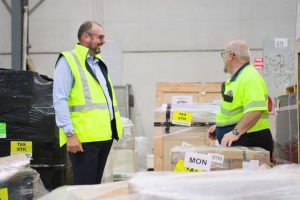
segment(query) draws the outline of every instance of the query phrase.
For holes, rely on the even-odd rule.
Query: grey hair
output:
[[[91,30],[93,24],[95,24],[101,27],[102,27],[101,25],[94,21],[87,21],[82,24],[81,25],[79,28],[77,36],[79,41],[80,41],[80,39],[83,33],[89,33]]]
[[[230,42],[227,47],[227,49],[231,51],[238,57],[244,60],[245,60],[249,61],[250,59],[250,51],[249,47],[247,43],[241,40],[237,40]]]
[[[239,48],[236,48],[233,50],[235,54],[239,56],[243,56],[250,57],[250,52],[249,48],[243,48],[237,47]]]

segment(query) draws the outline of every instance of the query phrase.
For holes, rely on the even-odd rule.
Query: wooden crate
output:
[[[176,146],[171,151],[171,169],[175,169],[174,168],[179,160],[184,160],[186,152],[193,152],[206,155],[210,153],[224,156],[224,163],[216,163],[212,162],[211,171],[221,170],[225,170],[239,168],[243,168],[243,162],[246,161],[248,162],[252,160],[259,160],[259,165],[265,164],[270,165],[270,156],[269,151],[263,149],[258,147],[253,147],[249,148],[245,147],[225,147],[217,146],[219,147],[205,146]]]
[[[175,96],[191,96],[192,98],[193,103],[207,103],[220,100],[221,96],[220,91],[221,93],[221,82],[202,82],[204,83],[198,82],[158,82],[156,85],[156,107],[158,107],[164,104],[168,103],[172,103],[172,98]]]
[[[220,101],[221,99],[221,88],[222,82],[203,82],[205,83],[201,83],[200,93],[199,98],[199,103],[208,103],[216,101]]]
[[[207,129],[214,123],[215,119],[215,112],[219,106],[212,104],[200,104],[198,105],[195,104],[191,105],[172,105],[170,112],[170,119],[166,123],[166,109],[161,108],[155,109],[154,146],[154,167],[155,171],[170,171],[170,152],[173,147],[180,145],[185,142],[195,145],[213,145],[215,141],[209,139],[207,133]],[[192,122],[191,126],[185,126],[175,125],[171,123],[172,121],[173,112],[174,110],[187,111],[191,112],[192,116]]]
[[[165,127],[155,127],[154,140],[154,170],[170,170],[170,151],[173,146],[180,145],[184,141],[189,143],[198,145],[203,144],[207,144],[211,145],[214,144],[214,141],[210,140],[206,134],[207,127],[171,127],[168,136],[165,132]],[[221,97],[221,82],[158,82],[156,86],[156,106],[159,107],[164,104],[172,103],[172,98],[175,96],[191,96],[193,104],[202,103],[208,103],[216,101],[220,101]],[[193,118],[192,122],[214,122],[214,114],[209,113],[205,112],[194,112]],[[165,111],[163,112],[155,111],[155,122],[165,122],[166,115]],[[172,118],[172,112],[171,114],[171,120]]]
[[[154,146],[154,171],[171,171],[171,155],[170,153],[172,148],[176,146],[180,146],[184,142],[195,145],[204,145],[208,143],[206,135],[207,127],[183,127],[175,126],[170,128],[170,133],[165,134],[165,127],[155,127]]]

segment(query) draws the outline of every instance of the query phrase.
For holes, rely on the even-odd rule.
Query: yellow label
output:
[[[8,200],[8,189],[6,188],[0,188],[0,200]]]
[[[192,113],[190,112],[185,112],[175,111],[173,112],[173,116],[172,123],[174,124],[189,125],[190,127],[192,120]]]
[[[23,153],[28,154],[32,154],[32,141],[11,141],[11,154]]]
[[[190,168],[184,167],[184,160],[180,159],[176,164],[175,168],[174,166],[174,171],[179,172],[201,172],[204,170],[200,169]]]

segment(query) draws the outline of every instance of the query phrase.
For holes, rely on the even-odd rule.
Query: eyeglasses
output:
[[[85,34],[92,35],[96,35],[98,39],[103,40],[104,40],[105,36],[106,35],[102,35],[91,33],[86,32],[88,33]]]
[[[230,53],[234,55],[235,55],[235,53],[231,51],[225,51],[220,53],[222,58],[224,57],[226,53]]]

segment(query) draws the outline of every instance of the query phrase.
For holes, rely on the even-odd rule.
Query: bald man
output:
[[[216,115],[216,124],[208,129],[208,132],[211,139],[217,138],[219,142],[222,146],[237,146],[258,147],[262,147],[270,152],[270,158],[272,157],[273,147],[273,141],[270,129],[270,124],[268,120],[268,94],[267,87],[263,78],[255,68],[250,63],[250,53],[248,44],[244,41],[240,40],[234,40],[226,45],[225,50],[221,54],[224,64],[224,72],[230,74],[231,76],[227,81],[222,84],[222,98],[220,107]]]

